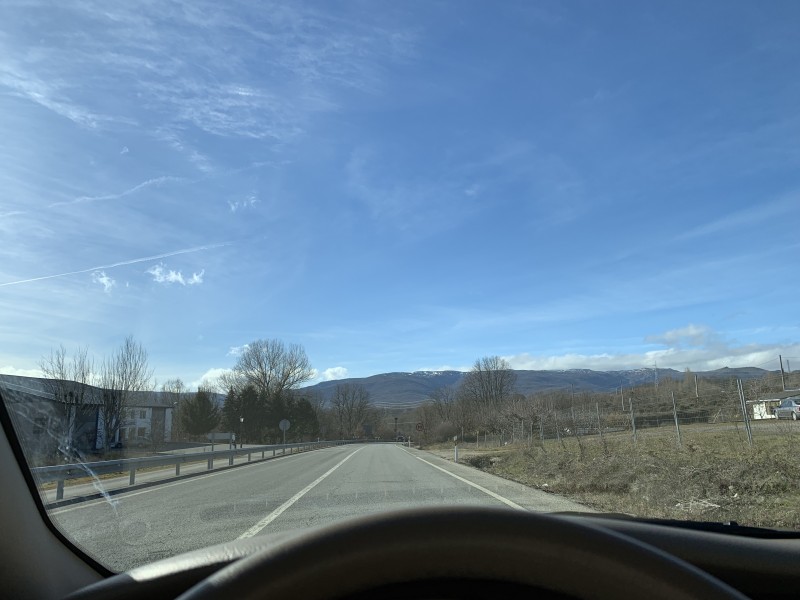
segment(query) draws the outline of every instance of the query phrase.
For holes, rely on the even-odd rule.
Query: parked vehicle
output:
[[[795,398],[788,398],[782,401],[780,405],[774,409],[774,414],[779,419],[783,418],[797,420],[800,415],[800,397]]]

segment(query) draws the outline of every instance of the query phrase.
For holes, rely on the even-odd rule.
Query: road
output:
[[[390,444],[367,444],[335,447],[276,459],[194,477],[50,511],[57,525],[87,551],[115,570],[124,570],[165,557],[234,539],[320,525],[375,512],[425,506],[457,505],[505,506],[536,511],[588,510],[577,503],[494,476],[464,465],[456,464],[425,452]]]

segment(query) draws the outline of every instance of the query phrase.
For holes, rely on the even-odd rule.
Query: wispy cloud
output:
[[[105,271],[94,271],[92,274],[92,281],[99,284],[103,286],[105,293],[110,294],[112,288],[116,285],[116,281],[105,273]]]
[[[129,196],[149,187],[158,187],[166,183],[180,183],[188,180],[180,177],[168,176],[159,176],[145,181],[133,187],[118,193],[114,193],[94,196],[81,196],[69,201],[53,203],[49,207],[53,207],[65,205],[101,201],[115,200]]]
[[[645,337],[645,342],[670,346],[683,346],[700,347],[721,343],[720,337],[708,326],[690,324],[684,327],[670,330],[660,334],[649,335]]]
[[[24,284],[39,281],[105,270],[114,268],[124,266],[166,258],[174,256],[229,246],[230,242],[218,243],[179,250],[162,254],[132,259],[109,264],[96,266],[84,269],[18,280],[8,282],[0,283],[0,287]],[[202,273],[200,274],[200,281],[202,281]]]
[[[676,239],[685,240],[740,229],[771,219],[776,219],[788,213],[797,212],[800,205],[800,194],[794,193],[774,201],[761,204],[730,214],[692,229],[681,235]]]
[[[237,200],[228,200],[228,204],[231,212],[236,212],[239,210],[255,206],[258,202],[258,198],[255,192],[251,192],[241,199]]]
[[[122,155],[129,153],[129,148],[126,146],[124,146],[120,152],[121,156]]]
[[[203,283],[204,270],[198,273],[194,273],[191,277],[184,277],[181,272],[165,268],[164,264],[157,264],[146,270],[146,273],[151,274],[155,283],[171,284],[176,283],[185,286],[197,285]]]
[[[76,102],[71,102],[64,86],[60,86],[44,80],[33,75],[29,69],[19,67],[8,59],[9,53],[5,53],[7,58],[0,62],[0,86],[4,86],[11,90],[13,94],[27,99],[83,127],[95,128],[104,123],[122,122],[132,124],[132,119],[97,113]]]

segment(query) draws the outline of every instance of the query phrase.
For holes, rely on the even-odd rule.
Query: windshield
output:
[[[797,529],[799,464],[781,457],[794,453],[800,433],[792,397],[800,386],[800,342],[796,324],[799,112],[797,3],[308,2],[31,2],[4,3],[0,10],[0,391],[48,515],[68,538],[111,569],[122,570],[215,543],[321,525],[369,513],[421,506],[479,504],[520,510],[604,512]]]

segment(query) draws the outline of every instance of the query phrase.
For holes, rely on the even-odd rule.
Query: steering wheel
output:
[[[223,596],[243,600],[260,598],[322,600],[366,598],[453,598],[510,597],[590,598],[647,597],[651,600],[700,598],[711,599],[742,599],[741,593],[694,566],[649,545],[600,527],[553,515],[486,508],[436,508],[371,516],[317,530],[233,563],[204,580],[183,594],[180,600],[209,600]]]

